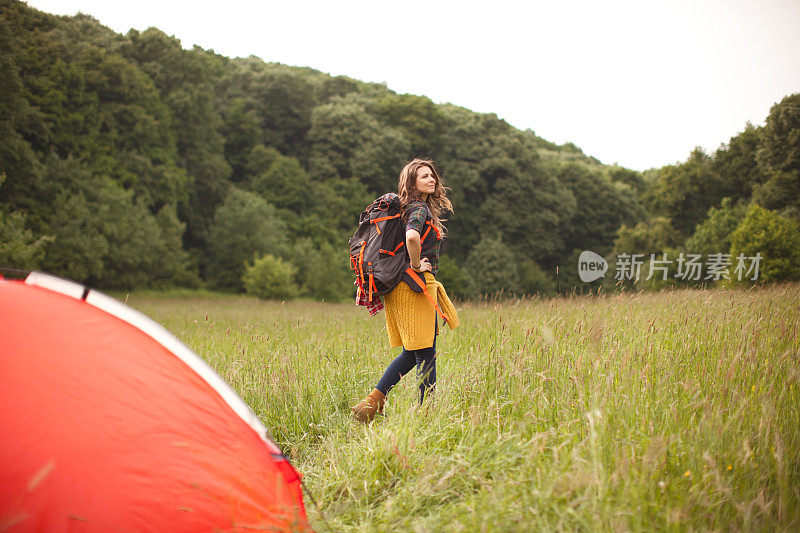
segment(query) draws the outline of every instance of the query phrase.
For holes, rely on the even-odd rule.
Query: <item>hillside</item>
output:
[[[560,146],[510,125],[493,114],[482,114],[448,104],[435,104],[424,96],[397,94],[385,86],[248,57],[231,59],[197,47],[185,51],[178,40],[154,28],[119,35],[88,16],[62,17],[43,13],[14,0],[0,3],[0,44],[7,52],[0,63],[0,129],[3,141],[0,145],[0,260],[8,266],[43,269],[102,288],[186,285],[240,292],[246,263],[269,253],[294,272],[297,294],[319,300],[348,298],[351,288],[344,247],[360,211],[375,196],[396,188],[396,176],[405,162],[415,156],[433,157],[449,185],[455,211],[449,218],[440,276],[455,295],[470,297],[495,292],[552,293],[557,267],[574,269],[578,252],[589,249],[608,257],[618,252],[619,232],[648,223],[653,215],[688,222],[679,228],[682,243],[711,208],[720,206],[724,196],[750,200],[753,184],[770,181],[760,169],[744,177],[723,175],[719,188],[687,206],[681,195],[693,189],[668,172],[647,180],[638,172],[603,164],[570,143]],[[576,283],[565,277],[560,287]]]

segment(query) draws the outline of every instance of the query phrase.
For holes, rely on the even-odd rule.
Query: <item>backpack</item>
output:
[[[389,293],[402,281],[406,282],[413,291],[424,293],[442,319],[446,319],[435,299],[430,295],[425,282],[410,266],[408,254],[405,245],[405,226],[401,218],[401,208],[399,196],[394,193],[387,193],[376,199],[361,213],[357,230],[349,240],[350,254],[350,267],[356,274],[356,282],[362,294],[368,295],[368,301],[372,304],[373,298]],[[430,225],[422,238],[423,242],[434,225]]]
[[[374,294],[378,296],[388,293],[398,285],[409,264],[408,254],[405,248],[405,232],[401,217],[401,208],[399,196],[394,193],[387,193],[376,199],[361,213],[358,228],[349,240],[350,254],[350,268],[356,273],[356,282],[363,294],[368,295],[368,300],[372,303]]]

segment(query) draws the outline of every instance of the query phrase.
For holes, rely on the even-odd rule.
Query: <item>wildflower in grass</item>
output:
[[[683,475],[683,477],[690,478],[691,478],[692,475],[690,470],[687,470]]]
[[[732,470],[732,464],[728,464],[727,466],[727,470],[730,471]]]

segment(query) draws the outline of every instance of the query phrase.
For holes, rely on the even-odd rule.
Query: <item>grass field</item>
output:
[[[305,477],[305,485],[320,507],[307,500],[308,515],[317,530],[372,531],[658,530],[800,530],[800,284],[748,291],[682,291],[460,305],[461,327],[439,336],[436,401],[421,410],[416,405],[415,376],[410,373],[390,395],[385,414],[368,428],[350,421],[349,408],[371,389],[398,350],[388,351],[383,314],[373,318],[354,305],[299,302],[264,302],[249,298],[131,295],[128,303],[155,318],[207,360],[236,390],[262,420]]]

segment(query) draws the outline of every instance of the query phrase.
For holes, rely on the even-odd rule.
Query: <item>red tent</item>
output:
[[[32,272],[24,282],[0,279],[0,531],[115,531],[308,530],[298,474],[270,439],[263,425],[236,393],[202,360],[166,330],[138,312],[105,295],[53,276]]]

